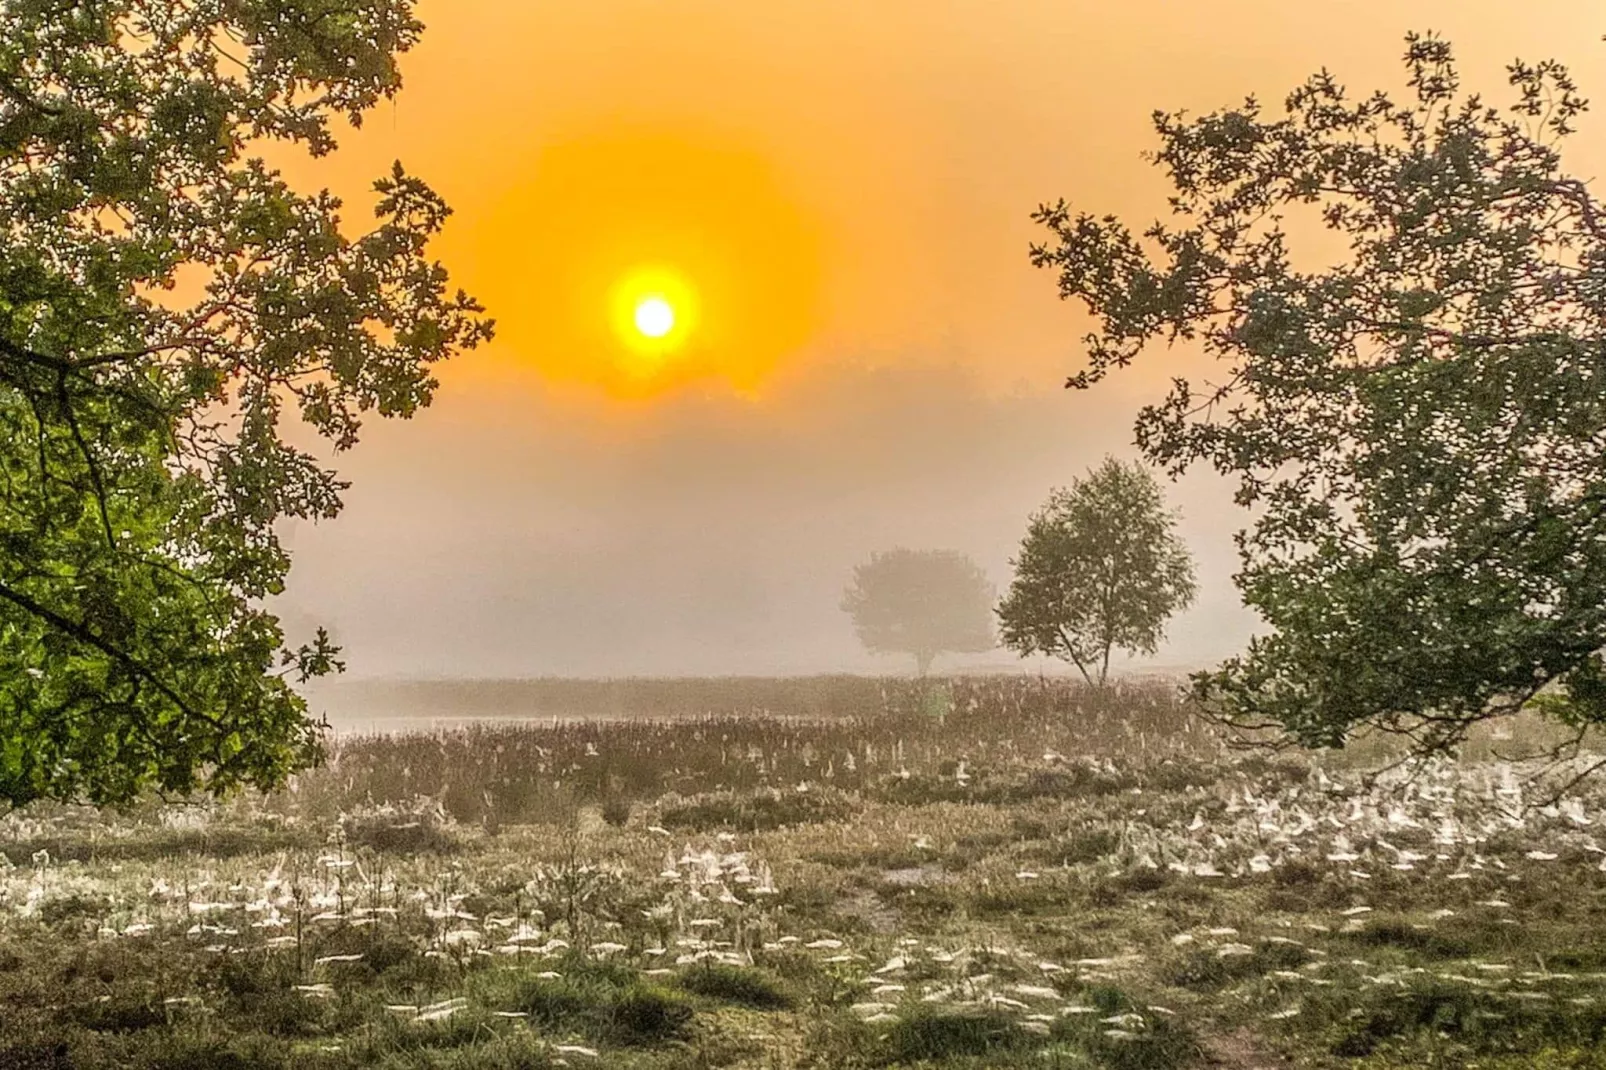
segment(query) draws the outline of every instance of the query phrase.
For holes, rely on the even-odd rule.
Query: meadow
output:
[[[327,761],[272,797],[147,801],[113,816],[70,806],[35,806],[0,819],[0,1067],[10,1070],[340,1068],[932,1068],[1395,1067],[1606,1068],[1606,778],[1591,777],[1560,791],[1591,755],[1539,765],[1521,755],[1549,741],[1542,726],[1520,721],[1481,733],[1459,757],[1402,763],[1386,739],[1323,755],[1251,744],[1194,715],[1167,681],[1131,682],[1106,690],[1021,676],[942,680],[664,681],[605,692],[654,719],[511,724],[333,739]]]

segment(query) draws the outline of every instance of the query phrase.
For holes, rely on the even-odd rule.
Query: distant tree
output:
[[[1239,588],[1272,629],[1218,669],[1194,676],[1196,697],[1230,718],[1281,725],[1309,745],[1338,745],[1359,725],[1408,732],[1420,750],[1452,747],[1474,723],[1542,697],[1577,726],[1606,722],[1606,278],[1606,209],[1585,183],[1562,172],[1558,148],[1586,106],[1564,68],[1552,62],[1509,67],[1516,102],[1503,111],[1462,92],[1448,43],[1413,34],[1404,56],[1413,98],[1398,104],[1384,93],[1353,97],[1328,73],[1317,75],[1287,97],[1285,116],[1265,117],[1258,101],[1198,118],[1159,114],[1159,162],[1174,185],[1171,217],[1135,237],[1115,219],[1072,214],[1063,202],[1036,213],[1055,238],[1032,251],[1036,264],[1057,270],[1061,297],[1081,299],[1096,318],[1085,368],[1068,385],[1084,389],[1160,340],[1217,362],[1206,383],[1180,376],[1165,402],[1142,409],[1136,432],[1147,457],[1177,472],[1200,460],[1238,478],[1237,502],[1256,511],[1240,538]]]
[[[1105,686],[1112,649],[1153,655],[1163,637],[1166,620],[1192,602],[1196,589],[1190,556],[1174,530],[1175,515],[1166,511],[1160,486],[1146,468],[1107,458],[1102,465],[1066,488],[1053,492],[1044,508],[1032,515],[1019,555],[1011,561],[1016,576],[997,610],[1003,644],[1023,655],[1046,654],[1071,662],[1091,685]]]
[[[907,653],[915,656],[919,676],[926,676],[934,659],[942,653],[986,652],[997,646],[991,627],[991,608],[995,593],[982,568],[962,553],[943,550],[920,551],[901,548],[874,554],[869,562],[855,567],[853,580],[843,596],[842,609],[851,615],[859,640],[872,653]]]
[[[295,684],[339,666],[327,635],[292,649],[264,600],[282,591],[290,561],[278,537],[282,519],[334,517],[345,485],[321,460],[280,433],[287,414],[339,452],[355,443],[364,413],[406,417],[432,398],[431,364],[489,336],[490,326],[424,250],[449,213],[442,200],[399,165],[375,184],[375,224],[351,236],[330,193],[299,194],[252,151],[271,142],[296,143],[318,156],[333,149],[332,120],[353,123],[400,85],[396,58],[419,38],[410,0],[112,0],[92,3],[0,3],[0,801],[18,804],[43,797],[117,803],[150,786],[177,793],[250,784],[269,789],[317,755],[317,736]]]

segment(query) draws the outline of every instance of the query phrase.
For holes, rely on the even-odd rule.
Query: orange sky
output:
[[[297,611],[336,622],[352,645],[370,636],[371,671],[561,671],[566,666],[444,653],[426,665],[429,643],[379,628],[374,574],[356,594],[340,576],[373,558],[373,539],[449,499],[466,532],[504,523],[507,496],[533,504],[521,523],[534,541],[578,517],[604,531],[644,520],[631,506],[649,477],[697,492],[730,453],[766,453],[776,436],[855,426],[862,440],[838,443],[845,471],[886,471],[876,459],[907,421],[929,418],[892,397],[864,400],[835,369],[870,365],[957,364],[970,392],[1054,400],[1079,444],[1044,442],[1037,460],[1012,474],[1020,491],[983,525],[954,500],[912,513],[903,507],[918,481],[882,485],[887,513],[922,517],[902,531],[864,504],[845,512],[851,489],[807,503],[838,531],[865,531],[810,566],[824,571],[810,629],[835,629],[835,574],[872,537],[955,542],[993,563],[998,583],[1025,509],[1107,449],[1124,450],[1131,407],[1175,368],[1159,361],[1092,397],[1055,393],[1076,362],[1082,323],[1026,261],[1032,207],[1055,197],[1141,225],[1164,208],[1162,176],[1143,161],[1154,109],[1212,110],[1255,92],[1271,103],[1323,65],[1355,90],[1398,89],[1405,31],[1438,29],[1456,45],[1466,84],[1499,99],[1510,59],[1555,57],[1571,65],[1586,94],[1606,99],[1606,11],[1597,0],[1332,0],[1318,4],[1271,0],[762,0],[422,0],[423,43],[402,61],[406,87],[326,160],[287,166],[298,185],[325,183],[348,198],[353,225],[370,203],[362,190],[397,157],[441,192],[456,211],[434,252],[499,321],[498,341],[443,368],[437,407],[410,427],[376,430],[347,468],[360,481],[341,523],[297,538],[305,573]],[[634,267],[663,264],[681,273],[698,295],[699,321],[686,346],[650,377],[627,375],[608,318],[609,288]],[[1589,178],[1606,164],[1606,114],[1590,114],[1567,156],[1571,171]],[[451,570],[477,545],[467,533],[430,542],[423,570],[456,591]],[[775,649],[808,649],[819,662],[852,655],[851,636],[804,641],[778,629]],[[475,441],[481,451],[453,475],[429,476],[417,458]],[[1234,517],[1204,505],[1194,523],[1218,560]],[[526,601],[494,621],[535,619],[550,591],[529,571]],[[1210,612],[1233,613],[1219,563]],[[841,414],[868,405],[882,414],[872,427]],[[494,480],[488,456],[520,459]],[[669,554],[662,568],[685,573],[690,558]],[[616,598],[650,615],[623,587]]]
[[[1210,109],[1255,92],[1272,101],[1323,64],[1358,89],[1398,85],[1400,41],[1407,29],[1437,28],[1457,45],[1468,83],[1498,91],[1503,63],[1518,55],[1568,60],[1586,88],[1606,83],[1605,15],[1594,0],[1289,3],[1285,0],[1082,2],[1070,0],[824,0],[781,2],[423,0],[424,41],[404,59],[405,88],[323,165],[294,169],[354,197],[396,156],[437,186],[458,213],[437,252],[502,323],[502,342],[450,372],[464,377],[495,363],[607,384],[614,350],[604,328],[606,287],[635,261],[676,261],[704,294],[707,347],[700,371],[778,364],[824,350],[965,351],[1005,379],[1057,377],[1073,355],[1071,317],[1025,262],[1024,246],[1037,235],[1025,216],[1040,201],[1059,196],[1136,220],[1154,215],[1165,188],[1138,155],[1153,144],[1148,117],[1155,108]]]

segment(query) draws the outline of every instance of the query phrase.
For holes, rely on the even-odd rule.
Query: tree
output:
[[[1562,172],[1559,148],[1585,106],[1565,69],[1552,62],[1508,68],[1516,100],[1502,111],[1462,92],[1449,45],[1433,36],[1409,36],[1405,58],[1411,98],[1353,97],[1327,72],[1291,93],[1283,117],[1265,117],[1258,101],[1198,118],[1158,114],[1159,162],[1175,189],[1171,220],[1154,223],[1139,240],[1115,219],[1072,214],[1063,202],[1036,212],[1054,238],[1032,250],[1035,264],[1057,270],[1061,297],[1081,299],[1095,317],[1086,366],[1068,385],[1085,389],[1162,339],[1215,363],[1215,371],[1179,377],[1165,400],[1142,409],[1136,427],[1145,455],[1175,472],[1201,460],[1237,478],[1236,500],[1255,514],[1238,538],[1242,595],[1271,627],[1241,655],[1193,679],[1196,697],[1233,720],[1281,725],[1309,745],[1337,745],[1363,724],[1404,732],[1428,751],[1453,746],[1475,722],[1521,706],[1543,690],[1578,724],[1606,720],[1601,652],[1606,636],[1606,216],[1586,185]]]
[[[851,615],[859,640],[871,653],[907,653],[915,656],[919,676],[925,677],[935,657],[943,653],[985,652],[997,646],[991,629],[991,607],[995,594],[983,570],[963,553],[944,550],[919,551],[900,548],[874,554],[869,562],[855,567],[853,580],[843,596],[842,609]]]
[[[1106,683],[1111,652],[1115,649],[1153,655],[1163,637],[1166,620],[1193,601],[1196,589],[1190,555],[1174,531],[1175,515],[1166,511],[1159,484],[1145,468],[1108,458],[1085,478],[1052,493],[1046,505],[1031,517],[1019,555],[1010,562],[1016,574],[997,611],[1003,644],[1023,655],[1046,654],[1072,662],[1089,684],[1101,687]]]
[[[431,363],[488,338],[491,326],[423,250],[449,213],[441,199],[399,165],[376,184],[375,227],[348,237],[330,193],[299,194],[250,150],[277,140],[323,155],[334,147],[331,119],[359,124],[365,111],[399,87],[396,57],[419,37],[410,0],[113,0],[80,4],[0,3],[0,514],[0,799],[17,805],[42,796],[112,804],[151,786],[170,792],[273,786],[317,755],[318,736],[294,685],[339,667],[327,634],[293,650],[263,600],[282,590],[290,561],[275,532],[282,518],[333,518],[345,484],[313,454],[288,443],[280,428],[290,414],[337,452],[355,444],[363,413],[406,417],[432,398]]]

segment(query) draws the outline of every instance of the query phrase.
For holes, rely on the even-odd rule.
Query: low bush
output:
[[[1590,1002],[1581,1004],[1549,999],[1517,999],[1506,993],[1433,981],[1413,988],[1371,993],[1333,1022],[1333,1054],[1358,1058],[1386,1048],[1408,1048],[1416,1041],[1427,1041],[1440,1050],[1452,1044],[1462,1056],[1522,1055],[1555,1048],[1606,1050],[1606,1008]]]
[[[963,1056],[985,1056],[1034,1046],[1038,1041],[1014,1019],[999,1013],[933,1009],[919,1011],[889,1024],[876,1049],[877,1065],[886,1066]]]
[[[420,799],[404,805],[387,805],[358,808],[342,815],[340,825],[342,836],[348,845],[394,854],[445,853],[457,848],[457,838],[449,831],[447,817],[430,799]]]
[[[678,980],[679,986],[689,992],[712,999],[762,1010],[784,1009],[793,1005],[794,1000],[775,977],[762,970],[721,964],[711,964],[693,968],[681,974]]]
[[[669,829],[699,831],[722,828],[747,831],[768,830],[786,826],[843,820],[857,810],[852,801],[839,792],[817,789],[804,792],[776,789],[747,793],[725,791],[699,794],[688,798],[669,798],[659,808],[658,824]]]
[[[512,1009],[527,1014],[531,1023],[551,1035],[577,1035],[595,1043],[627,1047],[661,1044],[686,1037],[694,1017],[694,1009],[681,995],[643,982],[633,971],[574,959],[568,961],[569,968],[557,977],[529,976],[519,982],[513,995]]]

